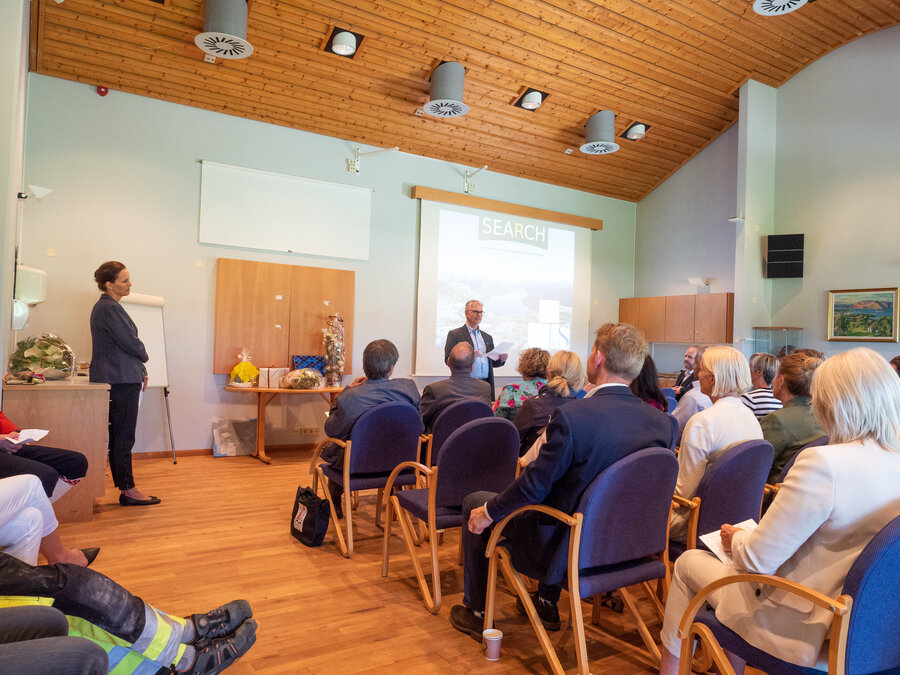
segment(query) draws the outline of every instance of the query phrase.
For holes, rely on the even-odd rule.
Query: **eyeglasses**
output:
[[[474,310],[470,309],[465,311],[469,312],[479,315],[484,315],[484,311],[482,310]]]

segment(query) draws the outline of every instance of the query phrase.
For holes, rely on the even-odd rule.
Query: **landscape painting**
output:
[[[828,325],[828,341],[875,341],[898,342],[898,288],[884,288],[879,289],[839,290],[829,291]]]

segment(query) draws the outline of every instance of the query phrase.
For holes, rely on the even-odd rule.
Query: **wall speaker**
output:
[[[772,235],[763,237],[763,278],[801,278],[803,274],[804,248],[804,234],[791,234],[789,235]]]

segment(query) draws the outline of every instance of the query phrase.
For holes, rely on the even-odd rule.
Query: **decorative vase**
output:
[[[325,346],[325,366],[327,386],[340,386],[344,372],[344,333],[343,320],[338,313],[329,316],[326,327],[323,331]]]

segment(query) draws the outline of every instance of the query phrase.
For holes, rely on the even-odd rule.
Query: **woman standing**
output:
[[[120,491],[119,501],[122,506],[133,506],[159,504],[160,498],[148,496],[135,487],[132,471],[132,448],[134,444],[140,392],[146,388],[147,378],[144,364],[149,360],[145,348],[137,334],[137,328],[118,301],[130,294],[131,282],[129,272],[121,262],[109,261],[102,264],[93,275],[102,294],[94,306],[90,318],[92,338],[92,358],[90,366],[90,382],[110,383],[109,428],[109,462],[115,485]]]

